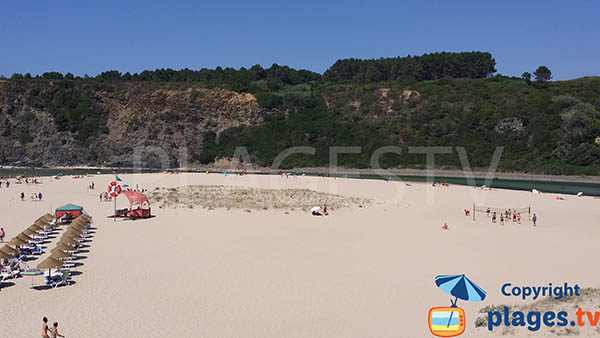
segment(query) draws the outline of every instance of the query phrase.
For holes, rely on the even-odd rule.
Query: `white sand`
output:
[[[70,337],[429,337],[427,314],[430,307],[450,305],[450,297],[435,286],[434,277],[439,274],[466,274],[488,292],[488,299],[479,303],[458,302],[467,314],[467,331],[462,337],[489,336],[487,330],[475,329],[474,322],[481,307],[491,304],[520,302],[500,295],[500,286],[506,282],[527,285],[568,282],[586,287],[600,287],[600,275],[595,267],[600,229],[600,200],[567,196],[558,202],[553,194],[538,195],[515,191],[483,191],[461,186],[433,188],[425,184],[392,182],[305,177],[285,178],[274,176],[231,176],[199,174],[166,175],[162,174],[120,175],[124,182],[150,189],[198,184],[249,186],[267,188],[308,188],[319,191],[375,200],[366,208],[332,210],[328,218],[313,217],[303,211],[257,210],[158,209],[152,208],[156,218],[134,221],[105,219],[113,210],[112,203],[99,203],[98,193],[115,177],[106,175],[74,180],[69,177],[56,181],[46,178],[38,186],[16,185],[0,188],[0,225],[4,226],[9,240],[43,214],[64,203],[81,204],[93,216],[97,230],[71,286],[41,291],[30,289],[32,276],[7,281],[0,292],[0,337],[39,337],[42,316],[59,322],[62,333]],[[464,216],[463,209],[472,207],[473,199],[498,207],[521,207],[531,204],[539,219],[536,229],[526,219],[521,226],[508,221],[504,227],[492,225],[485,215],[479,214],[476,222]],[[36,190],[44,194],[42,202],[20,201],[21,190],[28,196]],[[30,264],[38,264],[55,245],[55,238],[43,256]],[[118,207],[127,207],[126,197],[118,198]],[[97,190],[88,192],[86,188],[93,180]],[[439,229],[447,221],[451,231]],[[43,277],[33,277],[37,284],[42,284]]]

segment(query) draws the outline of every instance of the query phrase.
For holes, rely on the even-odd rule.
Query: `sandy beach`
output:
[[[45,176],[38,185],[13,184],[0,188],[0,224],[7,232],[6,242],[42,215],[65,203],[81,204],[94,220],[95,233],[75,272],[72,285],[49,290],[30,289],[32,283],[43,284],[43,277],[24,277],[5,281],[0,292],[0,302],[9,310],[0,312],[0,337],[39,337],[42,316],[60,323],[62,334],[73,337],[430,337],[426,315],[433,306],[450,306],[450,297],[434,284],[436,274],[465,274],[488,292],[484,302],[458,301],[466,313],[467,330],[462,337],[481,337],[502,334],[474,326],[479,309],[492,304],[523,304],[520,298],[503,296],[499,290],[506,281],[516,285],[542,285],[567,282],[589,288],[600,288],[600,276],[594,264],[600,233],[600,200],[589,197],[562,196],[503,190],[486,191],[466,186],[432,187],[426,184],[372,180],[244,175],[199,174],[119,174],[124,183],[149,190],[154,218],[133,221],[107,218],[113,211],[113,202],[100,202],[98,195],[115,176],[101,175],[76,179],[66,176],[58,181]],[[474,204],[508,209],[530,206],[539,218],[535,228],[525,214],[522,224],[507,222],[505,226],[494,225],[486,215],[478,212],[475,221],[463,212]],[[311,203],[331,200],[329,217],[314,217],[306,209],[308,197]],[[246,191],[236,203],[220,203],[225,190]],[[26,263],[34,266],[49,255],[58,237],[46,245],[46,253]],[[523,328],[513,336],[553,335],[547,331],[532,333]],[[591,328],[581,328],[580,336],[593,336],[599,333]],[[31,192],[43,192],[43,201],[29,201]],[[129,206],[123,195],[116,200],[119,209]],[[451,230],[440,230],[445,221]],[[20,193],[25,192],[26,200],[21,202]],[[86,188],[94,181],[96,190]]]

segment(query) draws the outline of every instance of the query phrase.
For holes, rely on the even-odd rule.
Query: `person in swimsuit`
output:
[[[49,338],[48,331],[48,324],[47,326],[48,319],[45,317],[43,317],[42,335],[42,338]]]
[[[64,338],[65,336],[60,334],[58,331],[58,322],[54,322],[52,328],[50,328],[50,338],[55,338],[60,337]]]

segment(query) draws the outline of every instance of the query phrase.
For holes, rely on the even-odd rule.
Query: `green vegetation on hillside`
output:
[[[368,84],[324,84],[314,87],[309,98],[293,111],[282,109],[259,126],[245,126],[232,128],[221,133],[216,141],[206,145],[215,157],[231,157],[236,146],[246,146],[257,162],[268,167],[278,153],[291,146],[311,146],[316,148],[315,155],[292,155],[283,163],[284,167],[328,166],[329,146],[361,146],[361,154],[340,155],[339,164],[346,167],[369,168],[372,153],[381,146],[403,146],[402,154],[389,154],[382,157],[381,162],[384,167],[424,168],[425,155],[408,153],[408,146],[442,146],[465,147],[471,166],[486,169],[496,146],[504,146],[504,151],[500,164],[500,170],[560,174],[600,174],[600,146],[595,139],[600,136],[600,116],[598,112],[600,101],[600,79],[585,79],[552,83],[542,86],[529,85],[521,79],[498,76],[485,79],[444,79],[432,81],[392,81]],[[455,151],[451,154],[436,155],[436,166],[448,168],[460,168],[461,164]],[[284,91],[271,95],[287,95]]]

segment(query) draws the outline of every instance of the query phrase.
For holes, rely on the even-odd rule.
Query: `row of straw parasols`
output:
[[[82,214],[70,224],[58,242],[56,247],[51,250],[51,255],[39,264],[37,266],[38,269],[56,269],[63,266],[63,261],[69,258],[71,258],[76,250],[75,247],[78,243],[75,238],[79,238],[89,223],[90,217],[84,214]]]
[[[47,213],[39,218],[30,226],[16,236],[10,241],[4,247],[0,248],[0,259],[8,259],[16,257],[19,255],[19,250],[17,250],[16,247],[21,246],[28,244],[29,241],[32,240],[34,235],[35,235],[51,222],[54,218],[52,215]],[[14,246],[14,248],[10,246]]]
[[[62,260],[71,256],[75,250],[74,246],[78,243],[75,239],[79,237],[89,222],[90,216],[83,214],[70,224],[67,230],[59,241],[56,248],[51,250],[51,256],[42,261],[37,267],[39,269],[49,269],[62,267]],[[16,236],[6,245],[0,249],[0,259],[10,259],[18,256],[20,251],[16,247],[26,245],[29,241],[33,239],[32,237],[42,230],[53,220],[53,216],[49,214],[45,214],[36,220],[32,225]],[[11,247],[12,244],[15,248]]]

